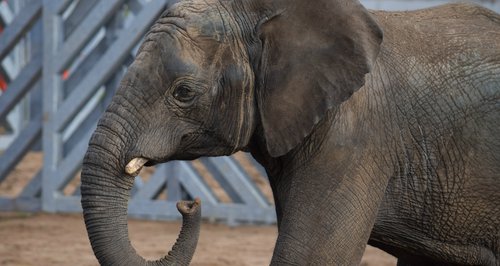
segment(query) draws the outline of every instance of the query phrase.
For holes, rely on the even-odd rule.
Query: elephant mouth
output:
[[[155,159],[144,157],[135,157],[129,161],[124,170],[126,174],[131,175],[129,176],[136,177],[140,173],[143,167],[149,167],[153,166],[170,161],[168,158],[162,159]]]
[[[125,172],[129,175],[134,177],[138,175],[142,169],[150,160],[142,157],[137,157],[130,160],[130,161],[125,167]]]

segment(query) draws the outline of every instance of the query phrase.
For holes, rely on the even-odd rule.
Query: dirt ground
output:
[[[77,215],[7,213],[0,213],[0,265],[98,265],[91,250],[86,234],[82,217]],[[248,226],[230,227],[222,225],[204,223],[202,227],[198,247],[191,265],[205,266],[232,265],[269,265],[277,230],[274,226]],[[131,241],[138,253],[149,259],[155,259],[164,255],[174,243],[180,226],[180,222],[160,222],[136,220],[129,220],[129,228]],[[368,266],[383,266],[396,265],[395,259],[389,255],[375,248],[368,247],[363,258],[361,265]]]
[[[0,265],[98,265],[97,261],[92,252],[81,215],[9,213],[0,213]],[[269,265],[276,237],[276,226],[243,226],[233,227],[205,222],[202,226],[198,247],[191,265],[205,266],[246,265]],[[132,244],[141,255],[149,259],[159,258],[166,254],[176,239],[180,228],[180,222],[129,220],[129,231]],[[17,195],[39,169],[43,158],[41,153],[29,153],[9,176],[0,185],[0,196],[9,197]],[[395,258],[375,248],[367,247],[361,266],[392,266],[397,264]],[[273,199],[268,184],[255,174],[255,181],[267,197]],[[68,194],[72,193],[79,182],[77,177],[63,190]],[[228,197],[220,187],[213,189],[222,201],[227,201]],[[212,186],[218,186],[214,181],[207,180]],[[253,169],[247,169],[250,173]]]

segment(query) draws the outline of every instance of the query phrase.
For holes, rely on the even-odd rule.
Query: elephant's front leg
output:
[[[339,171],[340,168],[333,169],[328,166],[322,168],[308,167],[290,175],[276,179],[275,190],[277,203],[281,209],[279,216],[279,233],[271,265],[289,264],[298,265],[359,265],[377,214],[377,210],[383,197],[387,182],[375,173],[362,167],[341,167],[346,171]]]

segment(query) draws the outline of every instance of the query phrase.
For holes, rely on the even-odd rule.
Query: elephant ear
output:
[[[364,77],[371,69],[377,57],[382,39],[382,31],[368,12],[357,0],[294,0],[271,2],[264,0],[273,11],[267,15],[268,19],[258,29],[263,49],[258,75],[259,87],[257,91],[257,99],[268,151],[271,156],[276,157],[283,155],[301,143],[306,136],[310,134],[313,128],[331,108],[339,105],[364,85]]]

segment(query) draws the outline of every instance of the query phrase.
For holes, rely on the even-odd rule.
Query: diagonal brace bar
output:
[[[7,177],[8,173],[14,168],[22,157],[37,140],[41,137],[42,127],[41,115],[37,116],[28,125],[18,136],[15,140],[4,153],[4,154],[0,156],[0,182]]]
[[[40,16],[42,12],[42,1],[38,0],[31,0],[25,6],[16,16],[16,17],[8,26],[2,34],[0,38],[0,59],[3,59],[18,42],[24,35],[27,31],[34,23]]]
[[[80,24],[76,30],[71,34],[62,47],[61,52],[58,56],[61,60],[55,61],[56,65],[55,70],[58,72],[62,72],[79,53],[79,52],[94,34],[106,21],[110,19],[113,13],[120,7],[124,0],[107,0],[105,1],[99,1],[98,3]]]
[[[9,89],[4,93],[0,97],[0,121],[4,120],[7,115],[12,109],[22,98],[29,91],[36,81],[40,79],[42,71],[42,58],[41,54],[39,54],[33,58],[28,65],[26,65],[16,78],[16,79],[9,84]]]

